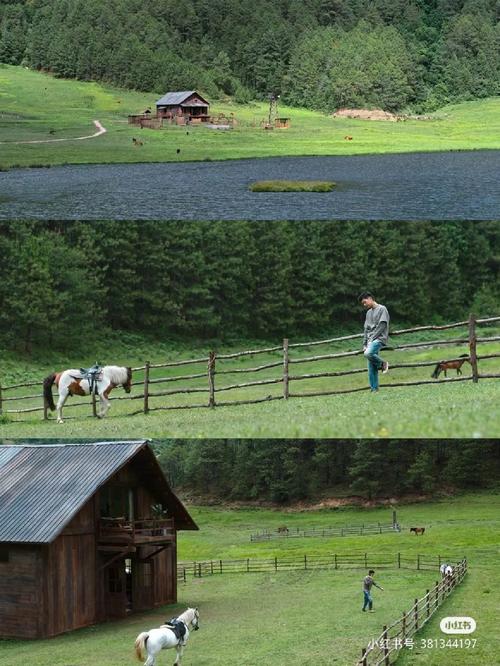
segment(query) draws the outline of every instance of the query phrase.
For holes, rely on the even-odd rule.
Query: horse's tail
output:
[[[437,363],[433,372],[431,376],[433,378],[438,378],[441,371],[440,363]]]
[[[52,385],[55,383],[56,373],[53,373],[47,377],[43,381],[43,392],[44,398],[51,411],[54,411],[56,408],[53,397],[52,392]]]
[[[136,656],[139,661],[143,660],[142,654],[145,648],[147,640],[149,635],[148,632],[141,632],[138,636],[135,642],[135,650]]]

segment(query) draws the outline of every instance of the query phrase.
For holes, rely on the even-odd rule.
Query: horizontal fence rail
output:
[[[337,395],[370,390],[368,385],[337,387],[333,384],[319,387],[308,385],[320,379],[331,378],[333,383],[338,378],[366,374],[366,368],[333,369],[316,372],[300,372],[301,364],[313,364],[319,362],[355,358],[363,355],[363,349],[340,351],[315,355],[299,355],[311,347],[334,344],[352,340],[362,340],[363,334],[354,334],[316,341],[293,343],[284,338],[283,345],[224,354],[212,351],[205,357],[158,363],[147,362],[143,365],[132,368],[135,391],[130,395],[111,394],[110,401],[132,401],[136,408],[126,415],[145,414],[161,410],[198,409],[261,403],[296,398]],[[451,339],[443,338],[421,342],[408,342],[384,348],[384,352],[427,349],[455,345],[464,345],[467,352],[466,357],[454,355],[449,358],[410,362],[396,362],[390,366],[390,372],[408,369],[421,369],[434,366],[439,362],[465,362],[471,373],[442,378],[418,378],[407,381],[382,381],[381,388],[387,388],[472,381],[500,378],[500,369],[488,367],[480,373],[478,363],[500,358],[500,353],[478,353],[478,346],[500,341],[500,335],[478,337],[478,327],[500,322],[500,316],[481,318],[470,315],[468,320],[442,325],[428,325],[392,331],[391,337],[466,327],[468,335]],[[42,414],[44,419],[49,419],[49,410],[43,395],[42,379],[0,387],[0,414],[11,415],[18,420],[37,412]],[[68,401],[64,407],[66,419],[66,410],[90,405],[89,412],[83,416],[97,416],[98,397],[92,396],[74,402]],[[241,367],[256,355],[272,355],[268,362]],[[296,381],[303,390],[292,389]],[[255,376],[243,379],[242,374]],[[237,396],[230,395],[235,391],[239,392]],[[220,400],[219,395],[229,397]]]
[[[467,573],[467,560],[464,558],[453,567],[453,572],[451,576],[446,576],[437,581],[432,589],[428,589],[423,597],[415,600],[413,606],[394,622],[390,625],[385,625],[380,636],[369,642],[368,646],[362,649],[361,659],[356,662],[356,666],[387,666],[395,662],[401,650],[413,644],[413,637],[428,621],[453,591],[463,580]]]
[[[443,562],[451,563],[458,562],[460,558],[454,556],[406,555],[401,553],[389,554],[353,553],[349,554],[311,555],[305,554],[294,556],[263,558],[248,558],[233,560],[218,559],[188,562],[179,562],[177,566],[177,580],[186,582],[191,578],[200,578],[213,575],[245,573],[260,573],[286,571],[365,569],[372,567],[379,569],[403,569],[439,572],[439,568]]]
[[[375,523],[377,524],[359,525],[334,526],[310,528],[306,529],[302,528],[294,528],[282,527],[272,531],[266,530],[250,535],[250,542],[259,542],[282,538],[287,539],[307,537],[353,536],[360,535],[358,536],[380,534],[390,532],[398,533],[402,529],[399,525]]]

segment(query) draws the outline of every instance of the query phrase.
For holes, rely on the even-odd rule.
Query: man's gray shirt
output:
[[[374,307],[369,309],[366,314],[364,329],[364,346],[375,340],[379,340],[385,345],[387,344],[388,340],[390,316],[387,309],[384,305],[378,304]]]

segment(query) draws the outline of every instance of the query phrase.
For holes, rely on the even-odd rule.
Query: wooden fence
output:
[[[278,539],[282,538],[287,539],[311,537],[352,536],[360,536],[378,534],[389,532],[400,532],[401,528],[397,525],[391,523],[383,524],[379,522],[375,524],[348,525],[339,527],[335,526],[321,527],[304,529],[302,528],[279,528],[273,531],[266,530],[250,535],[250,542],[256,542],[269,541],[273,539]]]
[[[355,666],[387,666],[395,662],[401,650],[411,644],[414,635],[423,627],[451,593],[463,580],[467,572],[467,561],[465,558],[456,565],[452,576],[443,578],[435,583],[434,587],[430,590],[428,589],[423,597],[415,600],[413,606],[399,618],[389,626],[385,625],[379,637],[369,642],[368,646],[362,649],[362,656]]]
[[[304,554],[296,556],[265,558],[247,558],[235,560],[225,560],[219,559],[188,562],[179,562],[177,566],[177,576],[179,581],[187,582],[188,578],[200,578],[208,576],[235,573],[274,573],[284,571],[290,571],[367,569],[371,567],[377,569],[391,569],[430,570],[439,571],[439,567],[443,562],[450,563],[458,562],[460,558],[448,556],[435,556],[425,555],[407,556],[400,553],[390,554],[351,553],[346,555],[341,554],[311,555]]]
[[[133,384],[142,387],[142,393],[129,395],[112,394],[111,400],[130,400],[139,402],[140,407],[126,414],[132,415],[162,410],[209,408],[256,403],[305,397],[333,395],[370,390],[366,381],[362,386],[308,391],[291,391],[291,385],[301,381],[314,382],[321,378],[335,378],[366,373],[366,368],[299,373],[295,370],[300,364],[339,360],[362,355],[362,349],[316,355],[300,355],[308,348],[323,345],[335,345],[346,341],[363,339],[361,333],[317,341],[292,343],[286,338],[280,346],[222,354],[211,351],[205,357],[154,364],[148,361],[142,366],[133,368]],[[476,383],[481,379],[500,378],[500,372],[488,370],[479,372],[479,362],[500,358],[500,353],[478,354],[478,345],[500,341],[500,335],[477,337],[477,327],[500,321],[500,316],[480,319],[471,314],[468,320],[439,326],[430,325],[392,331],[391,337],[458,328],[467,328],[467,335],[461,338],[429,340],[402,344],[396,347],[385,347],[384,352],[440,347],[448,345],[466,345],[471,373],[445,379],[420,379],[408,381],[381,382],[383,388],[469,381]],[[16,415],[20,421],[25,414],[41,412],[46,420],[49,413],[43,397],[42,380],[38,380],[0,387],[0,413]],[[265,374],[269,371],[273,373],[271,377],[227,384],[218,383],[227,375]],[[459,359],[439,359],[428,361],[391,364],[391,374],[400,369],[434,367],[438,361]],[[88,399],[65,403],[65,410],[91,404],[92,415],[96,417],[95,395]],[[237,366],[258,355],[278,356],[277,360],[243,367]],[[255,394],[244,399],[220,400],[219,394],[238,390]],[[28,395],[16,394],[21,389],[36,387],[37,391]],[[24,405],[17,408],[10,407],[11,401],[24,401]],[[175,385],[175,388],[163,388],[164,385]],[[203,402],[197,400],[197,396],[204,396]],[[200,379],[205,381],[204,387],[199,385]],[[264,387],[266,396],[259,392]],[[280,374],[273,374],[280,367]]]

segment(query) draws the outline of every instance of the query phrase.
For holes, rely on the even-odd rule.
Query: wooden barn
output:
[[[0,637],[44,638],[113,618],[123,617],[132,612],[176,602],[176,531],[198,529],[183,505],[172,491],[148,442],[131,442],[37,445],[32,444],[0,445]]]
[[[207,122],[210,120],[209,109],[209,103],[196,91],[184,91],[180,92],[169,92],[156,102],[157,117],[179,124],[186,124]]]

